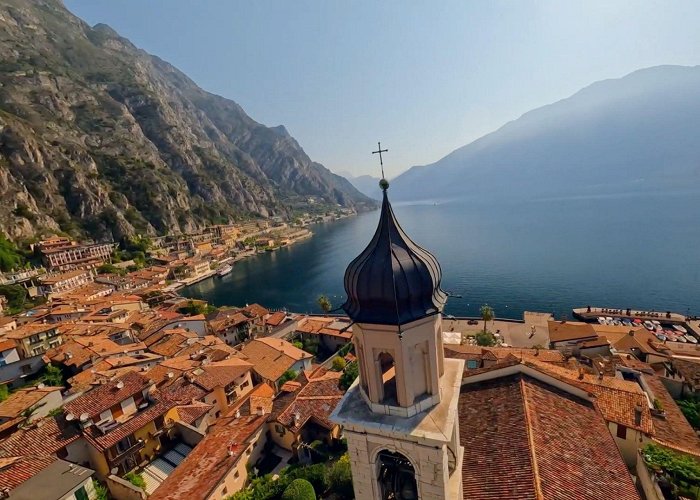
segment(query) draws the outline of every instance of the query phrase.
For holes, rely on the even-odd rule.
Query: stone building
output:
[[[345,287],[348,298],[343,308],[354,322],[353,330],[359,369],[359,377],[336,408],[331,418],[344,427],[352,468],[355,497],[364,499],[377,498],[463,498],[462,477],[463,448],[460,444],[459,421],[457,411],[464,361],[444,358],[441,330],[442,312],[447,296],[440,288],[441,269],[434,256],[411,241],[398,224],[388,199],[385,186],[379,225],[369,245],[348,267],[345,274]]]

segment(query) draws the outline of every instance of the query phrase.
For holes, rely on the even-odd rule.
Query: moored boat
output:
[[[225,266],[220,267],[217,271],[217,275],[221,277],[225,276],[231,272],[233,268],[228,264],[223,265]]]
[[[693,335],[689,334],[685,335],[684,338],[686,338],[688,342],[695,344],[699,343],[698,342],[698,341]]]
[[[650,321],[648,320],[643,323],[646,329],[653,332],[656,328],[654,324]]]
[[[673,324],[675,325],[672,325],[674,329],[681,333],[686,334],[688,333],[687,329],[681,325]]]

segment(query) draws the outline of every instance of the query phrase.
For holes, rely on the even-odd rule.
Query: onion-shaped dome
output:
[[[413,242],[402,229],[395,217],[387,196],[388,183],[383,179],[380,184],[383,190],[383,199],[378,227],[371,241],[362,253],[351,262],[346,270],[344,281],[345,288],[348,298],[342,307],[352,320],[359,323],[402,325],[441,312],[447,299],[447,294],[440,289],[441,269],[437,259],[430,253]]]

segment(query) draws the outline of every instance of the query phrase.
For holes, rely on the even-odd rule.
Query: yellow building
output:
[[[103,478],[116,469],[117,474],[121,475],[133,469],[143,462],[148,461],[155,457],[161,449],[160,437],[169,431],[171,425],[165,423],[165,415],[174,404],[154,397],[155,385],[148,379],[137,372],[127,372],[108,383],[94,389],[67,403],[64,407],[67,421],[78,421],[87,445],[87,450],[90,463],[99,477]]]

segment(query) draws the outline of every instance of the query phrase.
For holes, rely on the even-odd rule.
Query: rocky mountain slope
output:
[[[321,205],[340,205],[360,210],[374,207],[376,203],[358,192],[348,181],[311,160],[283,126],[270,128],[255,122],[233,101],[205,92],[175,67],[139,49],[105,25],[91,27],[67,11],[59,0],[3,0],[0,4],[0,229],[15,240],[57,230],[98,239],[139,234],[193,231],[205,225],[258,215],[284,215],[304,206],[311,196]]]
[[[392,181],[392,194],[396,199],[495,198],[583,196],[655,191],[670,192],[698,187],[700,180],[700,67],[660,66],[637,71],[622,78],[597,82],[566,99],[529,112],[499,129],[455,151],[432,165],[412,168]]]

